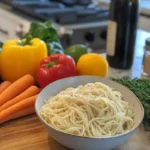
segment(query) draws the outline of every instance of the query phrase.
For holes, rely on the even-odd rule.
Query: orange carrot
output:
[[[11,82],[7,81],[5,81],[1,83],[0,86],[0,94],[11,85]]]
[[[32,86],[30,87],[20,94],[14,98],[10,100],[3,104],[0,108],[0,112],[5,109],[17,103],[18,103],[18,102],[30,97],[35,95],[39,93],[40,91],[40,89],[39,88],[35,86]]]
[[[8,121],[19,118],[25,116],[30,115],[34,113],[35,113],[35,109],[32,105],[32,107],[26,108],[18,111],[5,118],[2,120],[0,120],[0,124],[1,124]]]
[[[21,93],[32,85],[34,84],[34,79],[30,74],[29,76],[28,74],[24,76],[14,82],[6,89],[0,94],[0,106],[1,106],[8,101],[12,99]]]
[[[4,120],[5,119],[7,119],[10,115],[15,113],[26,108],[33,107],[34,107],[35,102],[38,95],[39,94],[36,95],[31,97],[23,100],[11,106],[6,109],[4,109],[4,110],[0,112],[0,122]]]

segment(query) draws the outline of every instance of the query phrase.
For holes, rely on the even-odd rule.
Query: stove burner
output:
[[[19,5],[23,7],[26,6],[24,7],[37,8],[66,8],[64,7],[66,6],[61,3],[57,2],[53,2],[43,1],[45,2],[41,1],[38,1],[38,2],[35,0],[28,1],[24,0],[15,0],[11,2],[13,3],[11,4],[15,5]]]
[[[83,6],[88,5],[93,2],[90,0],[49,0],[51,1],[60,2],[66,5],[67,6],[80,5],[85,5]]]
[[[51,20],[61,25],[70,24],[74,24],[91,22],[100,21],[104,21],[108,19],[108,16],[109,12],[107,9],[103,9],[98,6],[94,5],[91,1],[93,0],[9,0],[9,5],[11,5],[14,11],[17,11],[22,12],[29,15],[30,16],[42,20],[40,21]],[[6,0],[1,0],[4,2],[6,2]]]
[[[98,49],[98,53],[100,53],[99,49],[105,49],[106,45],[106,37],[108,21],[108,17],[109,13],[108,9],[103,9],[95,4],[91,2],[93,0],[0,0],[0,6],[2,2],[10,6],[10,11],[15,14],[26,18],[25,21],[27,21],[29,26],[29,22],[33,21],[33,19],[39,21],[37,22],[42,22],[50,20],[55,22],[58,24],[58,28],[59,38],[64,48],[64,49],[70,46],[70,45],[81,44],[85,44],[89,46],[91,48],[95,50]],[[26,31],[27,30],[23,27],[19,33],[15,34],[18,38],[22,38],[22,37]],[[17,19],[19,21],[14,23],[16,26],[17,22],[19,26],[22,25],[22,21]],[[100,51],[103,52],[105,51]]]

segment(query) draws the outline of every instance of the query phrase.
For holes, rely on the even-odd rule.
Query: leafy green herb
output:
[[[63,49],[60,43],[59,38],[57,32],[57,30],[55,26],[52,22],[47,21],[43,23],[35,22],[31,23],[31,25],[29,31],[25,36],[24,38],[26,38],[28,42],[28,38],[30,37],[35,38],[39,38],[45,42],[47,46],[48,51],[48,55],[52,54],[53,53],[62,53],[63,51]]]
[[[111,78],[112,80],[117,82],[127,87],[138,97],[142,104],[144,108],[145,112],[145,114],[143,122],[144,126],[147,131],[150,131],[150,80],[148,79],[140,79],[134,78],[136,79],[131,79],[128,77],[124,77],[119,79]]]

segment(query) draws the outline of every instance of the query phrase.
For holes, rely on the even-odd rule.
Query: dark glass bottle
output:
[[[134,46],[135,44],[137,27],[139,14],[139,0],[111,0],[110,9],[109,19],[107,35],[107,48],[106,46],[107,53],[107,59],[110,66],[114,68],[121,69],[130,69],[132,65],[134,56]]]

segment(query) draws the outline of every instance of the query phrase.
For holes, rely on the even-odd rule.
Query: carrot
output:
[[[0,94],[11,85],[11,82],[7,81],[5,81],[1,83],[0,86]]]
[[[0,120],[0,124],[1,124],[8,121],[19,118],[25,116],[35,113],[35,109],[32,105],[32,107],[26,108],[18,111],[10,115],[2,120]]]
[[[18,102],[30,97],[35,95],[39,93],[40,91],[40,89],[39,88],[35,86],[32,86],[30,87],[20,94],[14,98],[10,100],[3,104],[0,108],[0,112],[5,109],[17,103],[18,103]]]
[[[39,94],[35,95],[31,97],[25,99],[11,106],[6,109],[4,109],[4,110],[0,112],[0,122],[4,120],[5,119],[7,119],[10,115],[26,108],[33,107],[35,102],[38,95]]]
[[[28,74],[24,76],[14,82],[5,90],[0,94],[0,106],[1,106],[5,103],[18,95],[28,88],[32,85],[34,84],[34,79],[30,74],[29,76]]]

